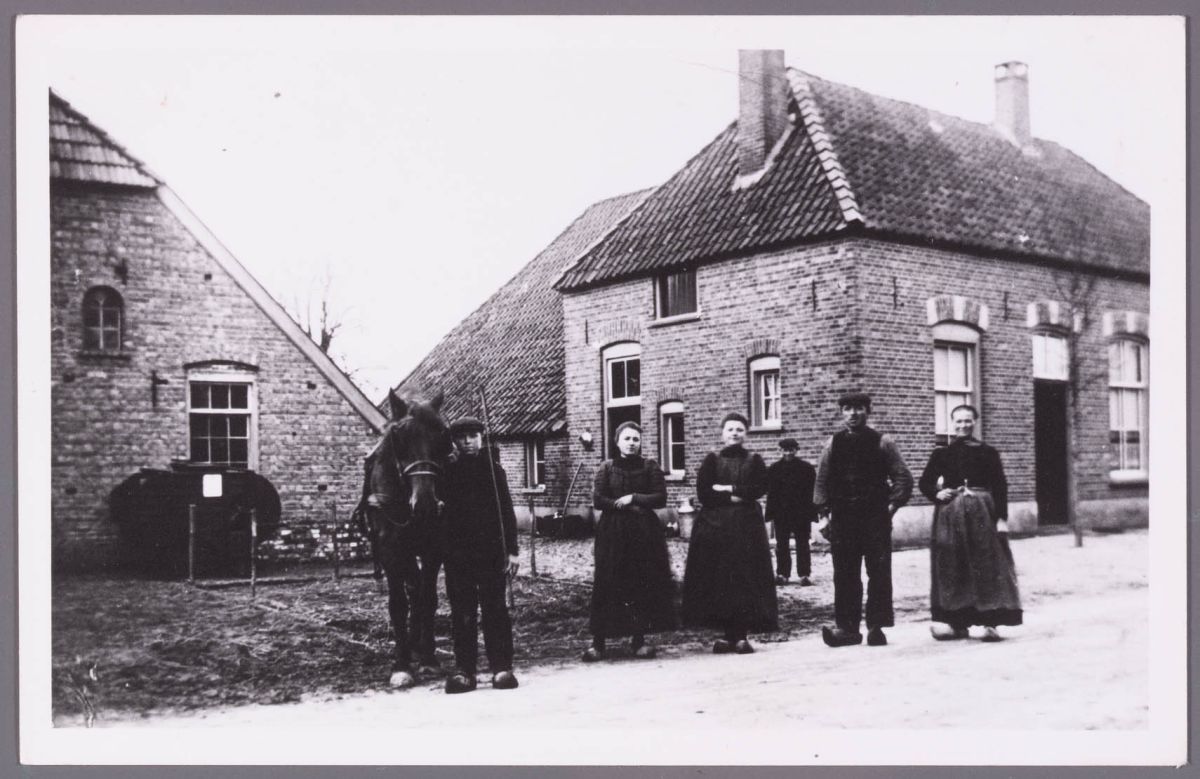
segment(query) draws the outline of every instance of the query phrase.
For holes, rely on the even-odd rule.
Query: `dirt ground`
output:
[[[371,578],[327,578],[314,582],[260,586],[254,599],[247,588],[201,590],[179,582],[77,578],[57,582],[53,592],[54,708],[56,725],[113,724],[150,718],[154,720],[260,704],[306,701],[316,704],[387,690],[391,643],[384,599]],[[522,573],[514,584],[515,661],[522,675],[579,669],[578,655],[587,644],[587,608],[591,570],[591,540],[536,541],[537,577],[529,576],[528,538],[522,538]],[[1111,536],[1088,536],[1083,550],[1072,550],[1069,536],[1014,541],[1026,607],[1049,601],[1070,602],[1073,596],[1095,597],[1112,588],[1143,590],[1147,573],[1135,556],[1145,557],[1145,532]],[[769,644],[812,641],[818,626],[831,620],[831,561],[818,550],[814,555],[814,587],[791,585],[779,588],[781,633],[754,637],[769,656]],[[893,558],[897,622],[915,624],[927,619],[928,551],[898,551]],[[705,654],[712,636],[692,630],[655,637],[662,651],[658,665]],[[438,652],[446,672],[452,665],[448,637],[448,610],[443,593],[437,620]],[[670,540],[672,564],[680,580],[686,555],[686,541]],[[413,694],[440,690],[441,676],[422,678]],[[1063,559],[1079,560],[1080,565],[1063,566]]]
[[[52,591],[54,712],[56,724],[66,725],[252,703],[284,703],[386,689],[392,643],[385,598],[363,564],[346,568],[337,582],[328,566],[293,569],[285,573],[320,578],[316,581],[259,585],[254,598],[246,586],[205,589],[178,582],[92,576],[57,579]],[[536,540],[537,577],[530,576],[529,538],[522,537],[522,569],[513,586],[515,663],[520,667],[576,661],[588,643],[587,616],[592,560],[592,540]],[[781,623],[789,629],[765,640],[784,641],[830,619],[831,592],[826,581],[821,586],[781,588]],[[442,582],[435,628],[438,654],[445,671],[450,671],[449,610]],[[693,631],[680,631],[657,638],[661,646],[701,648],[710,637]],[[677,580],[682,580],[686,541],[668,540]],[[443,677],[420,679],[428,686],[439,687]],[[921,608],[915,600],[898,608]],[[817,554],[816,568],[829,567]]]

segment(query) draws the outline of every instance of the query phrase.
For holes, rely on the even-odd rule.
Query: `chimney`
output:
[[[1015,145],[1023,148],[1031,143],[1029,104],[1028,67],[1024,62],[1011,61],[995,66],[995,114],[994,125],[996,129]]]
[[[739,174],[745,176],[762,170],[774,146],[788,126],[787,110],[790,90],[784,67],[784,52],[780,50],[739,50],[739,91],[738,156]]]

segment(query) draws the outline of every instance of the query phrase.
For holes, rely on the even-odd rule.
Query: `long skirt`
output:
[[[702,510],[696,520],[689,545],[683,586],[682,617],[685,625],[723,629],[733,626],[743,627],[749,632],[766,632],[778,630],[778,610],[771,557],[765,526],[756,504],[725,506]]]
[[[593,635],[600,637],[616,637],[670,630],[678,626],[675,609],[675,586],[670,567],[664,529],[654,513],[646,508],[604,511],[597,526],[594,547],[595,565],[591,606],[590,629]]]
[[[995,530],[995,512],[991,494],[985,489],[960,490],[950,503],[936,507],[933,524],[931,550],[931,603],[932,619],[955,627],[1017,625],[1023,622],[1015,568],[1007,538]]]

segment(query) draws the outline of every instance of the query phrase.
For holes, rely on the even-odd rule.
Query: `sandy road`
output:
[[[1026,607],[1026,625],[1006,630],[1005,642],[933,642],[924,621],[903,622],[889,632],[890,646],[825,648],[818,634],[780,643],[760,643],[754,656],[719,656],[677,649],[652,660],[520,669],[521,689],[503,692],[484,687],[468,695],[448,696],[432,684],[404,692],[378,692],[340,699],[271,706],[248,706],[186,715],[109,723],[115,726],[229,727],[258,726],[292,728],[323,724],[458,729],[499,722],[510,728],[679,728],[792,723],[801,728],[917,728],[1125,729],[1146,727],[1148,716],[1148,590],[1144,565],[1147,537],[1144,533],[1090,538],[1082,550],[1073,550],[1065,536],[1014,541]],[[923,557],[916,551],[897,554],[897,591],[918,589]]]

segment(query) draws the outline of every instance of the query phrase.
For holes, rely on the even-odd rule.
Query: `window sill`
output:
[[[668,317],[656,319],[647,325],[652,328],[661,327],[700,320],[701,316],[701,312],[700,311]]]
[[[86,350],[77,351],[77,357],[83,359],[93,359],[105,361],[122,362],[130,362],[132,358],[132,354],[128,351],[116,351]]]
[[[678,483],[683,483],[687,481],[686,474],[684,473],[668,473],[664,475],[665,482]]]
[[[773,426],[751,426],[748,431],[750,433],[780,433],[785,431],[782,425],[775,425]]]
[[[1149,476],[1148,471],[1142,470],[1116,470],[1109,472],[1109,484],[1115,486],[1144,486],[1149,484]]]

